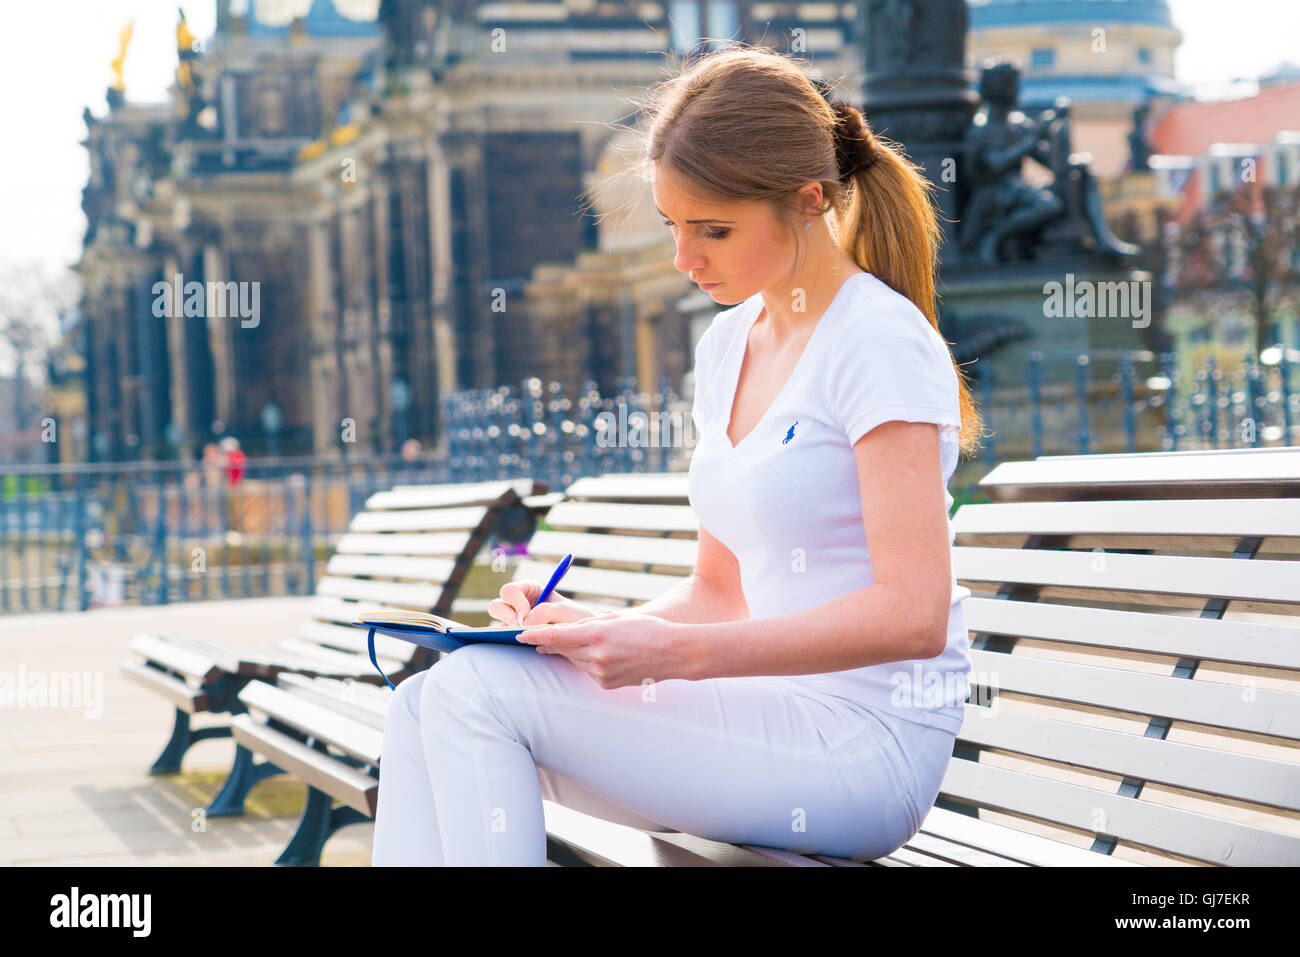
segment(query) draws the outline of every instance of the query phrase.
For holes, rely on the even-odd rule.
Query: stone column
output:
[[[204,314],[213,363],[215,415],[229,431],[235,424],[235,392],[237,385],[231,318],[208,315],[206,292],[204,298]],[[229,248],[230,238],[223,235],[219,246],[208,244],[203,249],[203,273],[202,282],[226,282],[229,277],[229,262],[225,250]]]
[[[949,234],[955,228],[942,220],[956,220],[960,209],[961,143],[978,105],[978,95],[970,86],[970,76],[964,65],[968,17],[966,0],[861,0],[859,7],[859,37],[864,53],[863,109],[873,130],[903,145],[909,157],[921,166],[937,188],[934,197],[945,235],[940,257],[947,264],[957,257],[956,243]]]

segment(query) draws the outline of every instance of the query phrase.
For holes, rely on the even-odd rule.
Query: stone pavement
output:
[[[305,786],[289,776],[275,776],[253,789],[245,817],[209,819],[197,830],[194,815],[217,791],[233,758],[234,744],[229,738],[200,742],[188,751],[180,776],[150,777],[146,771],[170,735],[173,710],[164,699],[125,679],[117,666],[137,632],[185,633],[237,643],[273,640],[293,635],[307,615],[309,596],[184,603],[166,606],[130,606],[60,614],[7,615],[0,618],[0,688],[27,685],[34,672],[90,673],[76,701],[0,701],[0,865],[81,865],[188,866],[271,865],[293,833],[305,796]],[[373,824],[345,827],[325,846],[324,865],[369,865]],[[198,718],[195,727],[215,723],[211,718]]]

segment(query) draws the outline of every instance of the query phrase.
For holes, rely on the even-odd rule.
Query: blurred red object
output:
[[[242,479],[246,471],[247,458],[240,448],[238,441],[231,436],[221,441],[221,448],[225,455],[225,467],[229,484],[235,487]]]

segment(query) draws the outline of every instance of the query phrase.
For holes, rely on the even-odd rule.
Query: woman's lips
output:
[[[722,284],[720,283],[698,283],[699,287],[705,292]]]

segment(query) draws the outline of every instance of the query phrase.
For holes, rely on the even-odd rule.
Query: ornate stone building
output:
[[[141,107],[114,90],[107,117],[86,115],[91,172],[83,203],[89,223],[82,263],[92,459],[164,457],[231,433],[256,455],[274,438],[283,453],[388,450],[402,434],[438,443],[440,398],[452,390],[512,384],[531,376],[611,389],[622,375],[680,387],[699,328],[716,307],[672,267],[671,238],[654,214],[647,185],[615,227],[598,220],[589,189],[628,159],[635,98],[702,37],[763,43],[808,59],[811,73],[857,90],[853,4],[752,3],[745,0],[472,3],[458,0],[218,0],[217,32],[205,45],[178,28],[178,72],[171,103]]]

